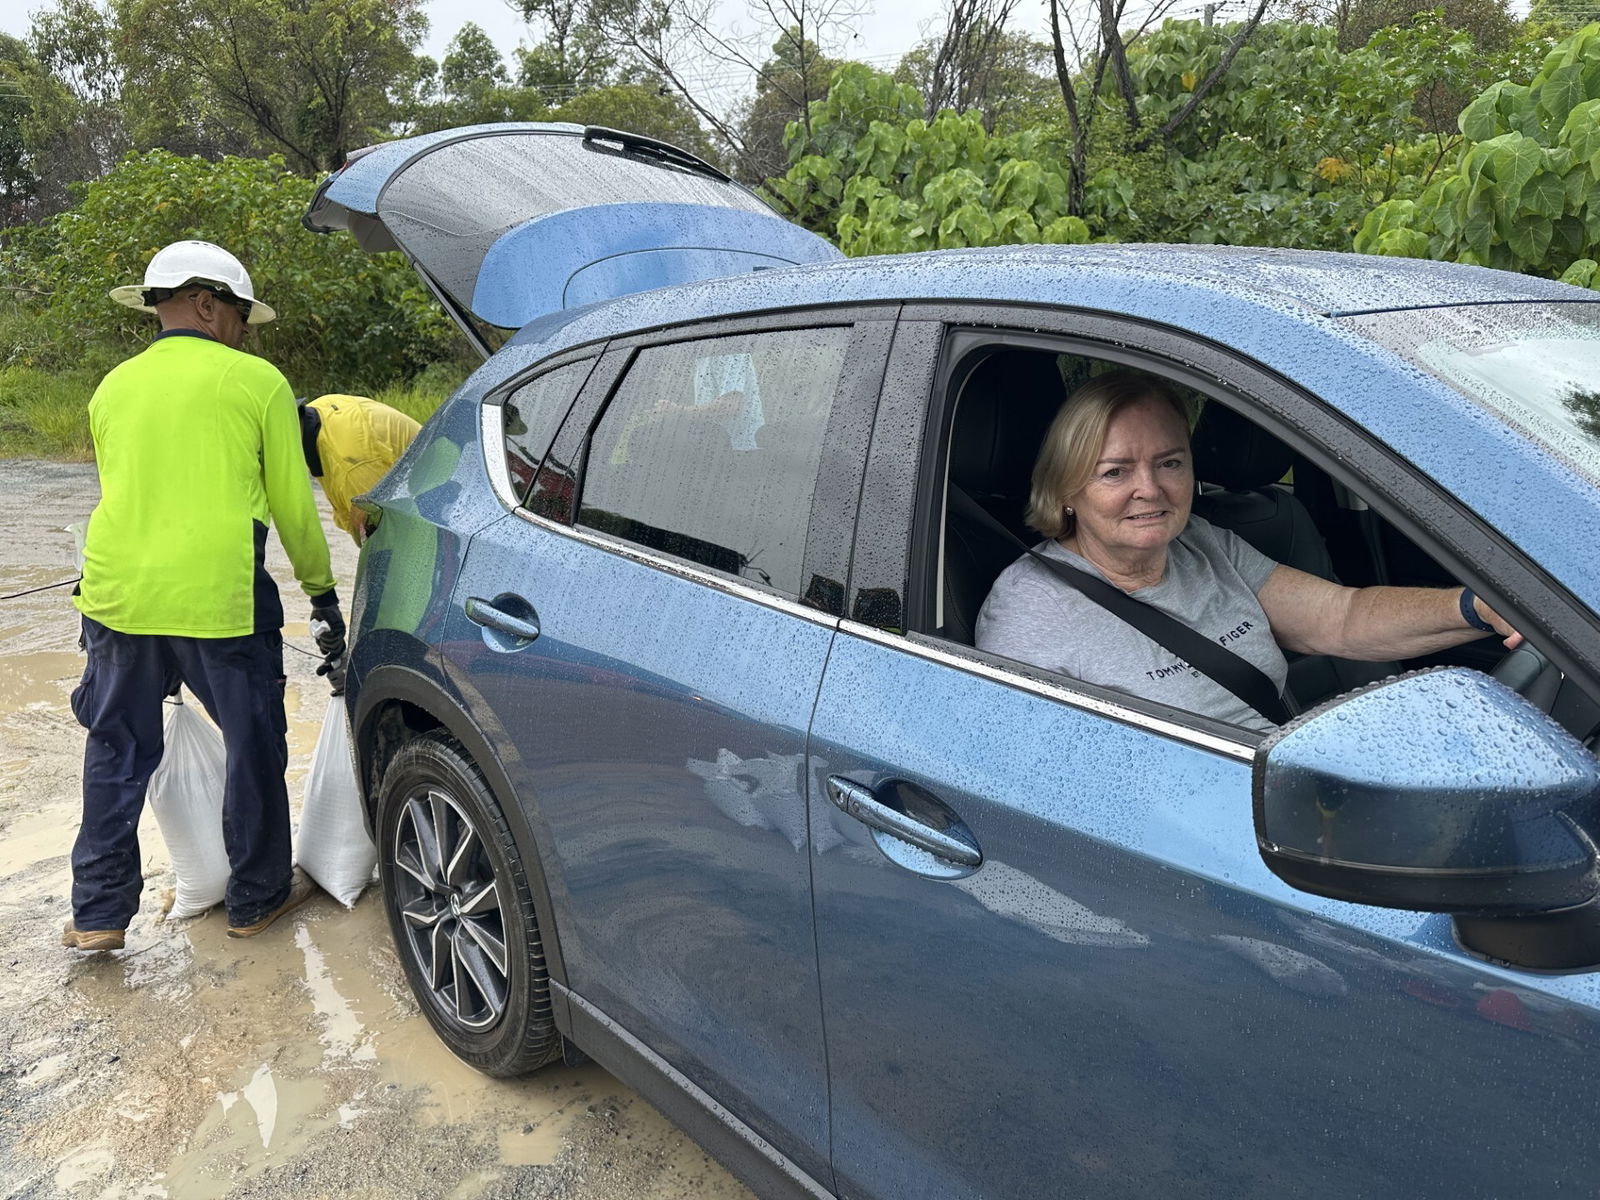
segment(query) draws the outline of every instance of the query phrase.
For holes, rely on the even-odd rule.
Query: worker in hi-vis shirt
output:
[[[256,299],[249,275],[235,256],[210,243],[184,240],[158,251],[140,283],[115,288],[111,298],[159,317],[161,329],[149,346],[105,375],[88,406],[102,496],[88,523],[82,578],[76,597],[89,661],[72,699],[74,715],[88,729],[83,778],[83,820],[71,854],[73,917],[64,930],[63,944],[82,950],[120,949],[139,902],[142,881],[137,826],[149,778],[163,756],[162,699],[182,682],[196,695],[223,733],[227,754],[222,821],[231,874],[225,896],[229,936],[251,937],[305,900],[315,886],[291,865],[282,635],[284,608],[264,561],[269,522],[275,527],[309,603],[325,674],[341,687],[346,635],[326,543],[305,469],[294,396],[283,375],[263,358],[241,351],[247,327],[274,319],[274,309]]]
[[[331,507],[336,524],[360,545],[366,534],[365,514],[354,507],[353,500],[374,487],[407,449],[421,428],[418,422],[400,411],[370,398],[338,394],[330,394],[298,402],[303,453],[308,470],[320,482]]]

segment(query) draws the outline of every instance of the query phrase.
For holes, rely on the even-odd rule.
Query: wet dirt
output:
[[[69,851],[77,827],[83,735],[67,704],[82,667],[69,587],[0,602],[0,1198],[7,1200],[111,1200],[312,1197],[518,1198],[720,1200],[750,1195],[667,1119],[596,1065],[550,1068],[513,1082],[487,1078],[456,1060],[434,1036],[408,991],[375,890],[347,911],[323,895],[257,940],[229,940],[220,911],[182,922],[162,918],[162,894],[174,885],[170,862],[148,809],[139,829],[145,880],[142,906],[122,952],[82,955],[59,947],[59,932],[70,911]],[[70,523],[85,519],[97,494],[92,466],[0,461],[0,596],[74,577]],[[328,700],[312,657],[288,652],[291,802],[297,814],[302,783]],[[324,522],[345,593],[356,554],[324,510]],[[291,613],[298,591],[276,541],[268,558]],[[285,627],[286,643],[310,645],[302,620]]]

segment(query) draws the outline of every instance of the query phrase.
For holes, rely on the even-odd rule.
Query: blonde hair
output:
[[[1066,499],[1089,484],[1104,446],[1110,419],[1121,409],[1144,398],[1158,398],[1170,404],[1183,422],[1186,436],[1190,426],[1189,409],[1164,380],[1140,371],[1121,369],[1098,376],[1076,389],[1062,404],[1045,435],[1032,474],[1030,499],[1025,518],[1028,524],[1049,539],[1068,536],[1075,531],[1076,517],[1066,512]]]

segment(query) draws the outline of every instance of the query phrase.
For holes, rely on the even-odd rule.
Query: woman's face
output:
[[[1187,426],[1169,402],[1153,395],[1125,405],[1110,418],[1105,442],[1088,485],[1066,499],[1078,519],[1075,535],[1081,549],[1100,550],[1118,558],[1161,550],[1182,531],[1189,518],[1194,486],[1194,478]]]

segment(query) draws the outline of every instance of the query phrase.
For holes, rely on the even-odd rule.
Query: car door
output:
[[[540,381],[551,381],[554,406],[588,380],[541,471],[532,510],[521,507],[472,539],[442,647],[446,673],[506,768],[541,855],[574,1023],[620,1031],[680,1083],[706,1094],[817,1181],[829,1178],[826,1082],[811,905],[804,761],[806,731],[843,599],[844,573],[871,415],[892,328],[893,310],[713,326],[615,346],[592,368],[566,363],[515,387],[499,413],[485,409],[486,440],[522,457],[528,440],[509,431],[538,423]],[[501,488],[516,475],[491,463]]]
[[[1257,852],[1250,797],[1257,735],[1058,678],[919,633],[917,580],[938,542],[928,495],[944,478],[928,413],[942,411],[937,369],[948,327],[907,313],[897,336],[874,438],[850,588],[852,609],[830,652],[810,736],[811,851],[838,1194],[847,1197],[1440,1196],[1552,1195],[1591,1190],[1600,1159],[1592,1136],[1599,1046],[1595,975],[1552,977],[1490,965],[1459,950],[1448,917],[1364,907],[1297,893],[1268,872]],[[1219,350],[1108,320],[1057,317],[1084,353],[1169,374],[1187,384],[1275,397],[1309,434],[1331,428],[1326,412]],[[950,325],[1005,325],[1002,312],[946,312]],[[1383,459],[1379,447],[1337,446],[1350,461]],[[1013,328],[1049,328],[1052,318],[1030,311]]]

